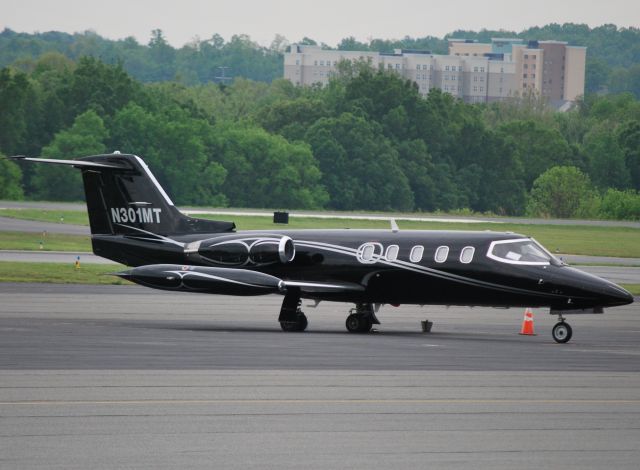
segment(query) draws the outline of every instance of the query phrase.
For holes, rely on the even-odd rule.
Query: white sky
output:
[[[234,0],[54,0],[0,0],[0,30],[6,27],[19,32],[42,32],[54,30],[72,33],[90,29],[105,37],[116,39],[132,36],[145,45],[153,29],[160,28],[171,45],[179,47],[195,38],[208,39],[216,32],[228,41],[233,34],[247,34],[256,42],[268,46],[277,33],[283,35],[292,43],[306,36],[334,47],[344,37],[353,36],[362,42],[372,38],[397,39],[405,36],[422,37],[429,35],[440,37],[455,30],[502,29],[520,31],[531,26],[540,26],[550,23],[585,23],[592,27],[611,22],[620,27],[640,27],[640,2],[636,0],[536,0],[529,2],[518,0],[385,0],[350,1],[346,0]]]

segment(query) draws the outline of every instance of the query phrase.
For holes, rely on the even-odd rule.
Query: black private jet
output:
[[[82,172],[91,231],[92,246],[94,254],[134,268],[114,274],[141,285],[165,290],[234,295],[282,294],[284,298],[278,320],[284,331],[304,331],[308,321],[300,307],[302,298],[319,301],[338,301],[356,304],[345,320],[348,332],[368,332],[377,321],[376,312],[381,304],[405,304],[510,307],[546,307],[560,319],[551,332],[556,342],[565,343],[571,339],[572,329],[563,317],[567,314],[603,313],[603,308],[625,305],[634,301],[630,293],[613,283],[570,267],[555,257],[532,238],[512,233],[485,231],[399,231],[393,222],[391,230],[292,230],[236,231],[234,223],[193,218],[180,213],[140,156],[116,153],[69,160],[17,157],[12,159],[73,166]]]

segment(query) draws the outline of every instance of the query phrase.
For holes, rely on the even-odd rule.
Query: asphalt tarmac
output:
[[[608,310],[605,314],[569,317],[575,335],[569,344],[557,345],[549,334],[555,319],[542,310],[535,312],[536,336],[518,336],[523,312],[511,310],[403,306],[399,308],[383,307],[379,315],[382,323],[373,334],[353,335],[344,331],[347,304],[322,303],[316,310],[305,307],[310,327],[305,333],[283,333],[276,322],[281,296],[242,298],[159,292],[135,286],[101,286],[0,284],[0,468],[276,468],[281,469],[370,468],[595,468],[637,469],[640,455],[640,304]],[[421,333],[418,323],[426,317],[435,322],[432,334]]]

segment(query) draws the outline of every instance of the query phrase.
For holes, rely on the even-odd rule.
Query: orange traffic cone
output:
[[[524,317],[520,333],[520,335],[535,335],[534,330],[534,326],[533,313],[529,307],[525,311]]]

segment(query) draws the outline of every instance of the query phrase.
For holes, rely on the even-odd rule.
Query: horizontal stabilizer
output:
[[[99,163],[90,161],[80,160],[70,160],[58,159],[40,158],[28,157],[20,155],[21,156],[12,156],[7,158],[14,160],[29,161],[44,163],[57,164],[70,165],[79,168],[111,168],[118,169],[122,168],[121,166],[110,164]]]

